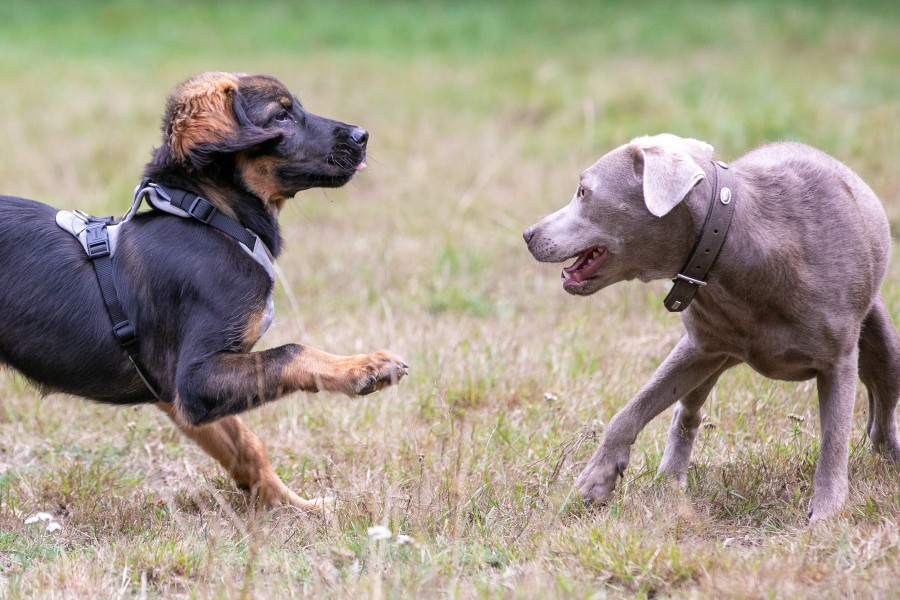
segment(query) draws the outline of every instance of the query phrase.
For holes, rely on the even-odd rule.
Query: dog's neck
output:
[[[683,204],[687,209],[690,216],[691,225],[691,248],[700,236],[703,230],[703,228],[710,205],[710,197],[714,192],[713,183],[715,175],[711,168],[707,172],[705,168],[706,173],[706,177],[693,188],[684,199]],[[686,261],[690,252],[684,255],[683,260]]]
[[[273,257],[277,258],[281,249],[281,236],[276,214],[268,209],[262,200],[242,188],[233,176],[220,172],[214,178],[202,173],[190,172],[181,165],[168,161],[162,161],[155,159],[146,165],[143,176],[158,184],[185,190],[203,197],[224,214],[236,220],[244,227],[255,233],[268,248]]]
[[[707,176],[700,191],[712,192],[702,226],[688,258],[676,276],[672,288],[664,301],[666,308],[672,312],[684,311],[691,302],[699,289],[707,285],[707,277],[725,242],[734,213],[733,194],[734,180],[728,165],[722,162],[715,162],[713,168],[712,177]],[[699,207],[690,205],[695,201],[696,195],[692,194],[684,201],[694,219],[694,228],[699,222]]]

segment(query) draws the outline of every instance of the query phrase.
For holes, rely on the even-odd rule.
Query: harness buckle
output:
[[[187,211],[190,215],[205,224],[208,224],[216,212],[216,208],[210,203],[198,195],[193,201]]]
[[[91,260],[105,257],[110,255],[109,237],[105,224],[90,224],[85,228],[87,253]]]
[[[136,332],[134,328],[128,320],[126,320],[121,322],[114,324],[113,328],[116,336],[120,344],[124,347],[128,347],[136,341]]]

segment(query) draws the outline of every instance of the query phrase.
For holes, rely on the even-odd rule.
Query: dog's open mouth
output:
[[[582,251],[576,256],[576,260],[571,266],[563,268],[561,273],[561,277],[563,281],[563,286],[566,291],[578,293],[583,290],[585,282],[594,276],[600,269],[609,255],[607,248],[600,246],[595,246]]]

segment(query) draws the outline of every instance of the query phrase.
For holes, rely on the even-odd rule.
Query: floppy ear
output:
[[[695,185],[705,178],[705,174],[685,148],[685,143],[692,142],[703,145],[703,149],[712,154],[712,147],[707,144],[693,140],[684,140],[671,135],[664,134],[658,136],[639,138],[632,142],[636,148],[636,168],[639,159],[643,164],[643,186],[644,200],[648,209],[654,216],[661,217],[665,215],[681,202]]]
[[[164,130],[165,138],[164,142],[175,159],[201,170],[210,164],[216,155],[238,152],[272,141],[280,137],[278,132],[270,132],[237,118],[236,109],[243,112],[239,106],[238,77],[230,73],[218,72],[207,72],[198,75],[182,83],[171,96],[167,106]]]

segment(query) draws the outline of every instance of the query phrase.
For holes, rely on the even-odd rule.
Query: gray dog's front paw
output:
[[[847,495],[847,487],[846,483],[837,483],[826,489],[815,488],[810,511],[808,515],[811,524],[813,523],[831,518],[839,512],[845,502]]]
[[[624,450],[614,451],[607,450],[601,445],[591,458],[583,472],[578,477],[575,484],[577,491],[585,502],[600,504],[605,503],[612,493],[619,477],[623,476],[628,464],[630,450],[627,446]]]

